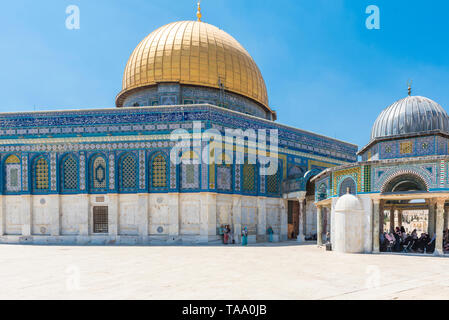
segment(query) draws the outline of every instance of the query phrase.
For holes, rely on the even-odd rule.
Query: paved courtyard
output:
[[[445,258],[395,255],[355,255],[327,252],[312,245],[297,245],[293,242],[277,245],[258,245],[246,247],[202,246],[103,247],[31,246],[0,245],[0,299],[6,299],[300,299],[449,299],[449,259]]]

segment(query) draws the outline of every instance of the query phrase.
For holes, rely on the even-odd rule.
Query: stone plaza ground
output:
[[[279,244],[260,244],[247,247],[233,246],[149,246],[143,247],[111,246],[101,247],[0,245],[0,252],[0,299],[206,299],[445,299],[449,299],[448,257],[394,255],[390,254],[368,255],[339,254],[325,251],[311,244],[299,245],[293,241]]]

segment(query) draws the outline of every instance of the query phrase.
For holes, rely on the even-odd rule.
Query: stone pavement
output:
[[[278,244],[254,245],[249,247],[231,246],[163,246],[139,247],[117,246],[96,247],[0,245],[0,299],[7,299],[449,299],[449,282],[448,271],[449,261],[446,257],[393,255],[389,254],[371,255],[356,255],[327,252],[313,245],[298,245],[292,242]]]

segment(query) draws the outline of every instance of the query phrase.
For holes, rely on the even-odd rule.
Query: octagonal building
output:
[[[235,243],[239,243],[242,228],[248,228],[250,242],[266,241],[267,227],[272,227],[276,241],[292,238],[301,240],[316,237],[315,195],[311,178],[326,168],[355,162],[357,147],[351,144],[277,123],[276,114],[270,107],[265,82],[255,61],[239,42],[219,28],[200,21],[181,21],[168,24],[149,34],[133,51],[126,65],[121,92],[116,96],[116,107],[108,109],[46,111],[0,114],[0,243],[143,244],[173,242],[220,242],[220,227],[229,224]],[[252,138],[260,131],[267,132],[268,142],[264,150],[259,149]],[[268,175],[261,173],[261,159],[276,163],[276,170]],[[227,129],[236,134],[230,139],[217,140],[219,135],[225,136]],[[206,161],[217,158],[216,146],[223,147],[218,161]],[[210,133],[214,136],[214,146],[208,138]],[[242,154],[242,163],[234,161]]]

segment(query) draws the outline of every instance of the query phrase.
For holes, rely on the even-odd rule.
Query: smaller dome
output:
[[[445,110],[437,103],[429,98],[418,96],[409,96],[396,102],[381,112],[374,124],[372,130],[371,139],[407,134],[416,133],[422,133],[432,131],[438,131],[449,132],[449,117]]]
[[[342,196],[341,196],[338,200],[335,207],[335,211],[342,212],[346,212],[363,211],[362,206],[358,198],[355,196],[351,194],[346,194]]]

